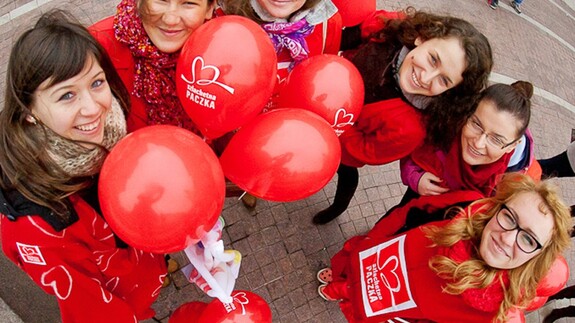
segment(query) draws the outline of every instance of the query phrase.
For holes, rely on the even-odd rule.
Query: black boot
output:
[[[340,164],[337,172],[338,178],[337,186],[333,204],[326,209],[319,212],[313,218],[313,224],[325,224],[335,219],[347,209],[357,188],[359,180],[359,173],[357,168]]]
[[[557,155],[548,159],[543,159],[538,161],[542,169],[542,173],[544,177],[571,177],[575,176],[575,173],[572,168],[567,155],[567,151],[565,151]]]

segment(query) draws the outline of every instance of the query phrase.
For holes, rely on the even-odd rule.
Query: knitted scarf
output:
[[[99,173],[104,160],[107,155],[107,151],[99,147],[89,148],[83,146],[71,140],[66,139],[52,131],[50,128],[44,126],[48,140],[48,145],[47,149],[49,154],[60,168],[72,177],[77,177],[90,176]],[[109,150],[122,138],[126,135],[126,123],[124,114],[118,101],[113,99],[112,106],[106,117],[104,129],[104,137],[101,145]],[[43,130],[39,129],[36,131],[40,132]]]
[[[145,30],[137,10],[135,0],[122,0],[118,6],[114,21],[115,36],[118,41],[124,44],[130,49],[135,63],[134,86],[132,94],[139,98],[143,98],[146,103],[148,125],[167,124],[182,127],[199,134],[199,132],[183,108],[177,96],[175,81],[176,64],[179,56],[179,52],[169,54],[161,51],[152,43]]]
[[[497,275],[491,284],[484,288],[467,288],[461,295],[465,302],[472,307],[485,312],[497,312],[504,298],[504,291],[501,285],[500,278],[506,286],[509,284],[508,273],[506,270],[501,270]],[[458,263],[471,259],[472,251],[472,243],[468,240],[461,240],[444,251],[446,256]]]

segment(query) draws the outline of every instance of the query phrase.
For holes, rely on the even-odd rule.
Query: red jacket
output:
[[[423,123],[421,113],[415,108],[400,98],[395,98],[365,105],[355,124],[339,137],[342,149],[342,164],[355,167],[361,167],[366,164],[373,165],[382,165],[402,158],[408,155],[425,140],[425,127]]]
[[[127,89],[130,94],[131,104],[130,111],[127,120],[127,126],[128,132],[132,132],[138,129],[148,125],[147,119],[146,104],[144,100],[132,94],[134,86],[135,63],[130,50],[127,46],[121,43],[115,38],[114,31],[114,17],[112,16],[100,21],[88,28],[91,33],[105,49],[110,57],[115,68]]]
[[[8,257],[30,276],[32,280],[46,292],[57,297],[63,322],[134,322],[152,317],[155,313],[150,307],[159,294],[166,271],[164,255],[157,255],[130,248],[117,248],[114,234],[101,216],[82,199],[75,195],[70,197],[70,201],[78,216],[78,220],[60,231],[56,230],[41,217],[37,215],[21,215],[16,217],[0,214],[0,226],[3,251]]]
[[[490,322],[496,315],[498,311],[487,311],[479,307],[473,299],[459,295],[451,295],[441,291],[445,281],[430,269],[428,262],[431,257],[437,254],[445,254],[446,247],[430,247],[431,243],[420,228],[413,229],[402,235],[393,238],[386,235],[378,227],[386,226],[385,221],[377,224],[366,236],[354,237],[346,242],[342,250],[332,258],[334,281],[346,281],[349,291],[349,299],[339,303],[349,322],[382,322],[399,316],[410,321],[414,319],[427,319],[437,322]],[[497,282],[480,294],[485,298],[496,300],[503,296],[501,288]],[[433,223],[435,225],[444,225],[447,221]],[[467,240],[463,242],[463,247],[471,243]]]

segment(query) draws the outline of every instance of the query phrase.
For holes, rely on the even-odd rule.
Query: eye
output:
[[[507,229],[515,228],[517,225],[516,221],[513,215],[506,209],[502,209],[501,212],[501,217],[504,222],[505,222],[506,226]]]
[[[533,249],[537,247],[537,243],[535,239],[528,233],[524,231],[521,231],[519,234],[518,239],[518,243],[519,243],[523,246],[529,247],[529,249]]]
[[[478,121],[474,120],[472,120],[472,124],[475,129],[479,131],[483,132],[483,128],[482,127],[479,123]]]
[[[93,87],[91,88],[97,88],[103,85],[106,81],[105,79],[98,79],[94,81],[91,86]]]
[[[435,67],[437,63],[437,59],[434,55],[430,54],[430,59],[431,65]]]
[[[74,98],[74,94],[71,92],[66,92],[66,93],[59,97],[58,101],[66,101],[70,100]]]
[[[440,80],[441,84],[446,87],[448,87],[448,85],[449,83],[447,78],[445,77],[441,77]]]
[[[501,146],[501,147],[505,145],[505,143],[500,139],[498,137],[490,136],[492,143],[493,144],[496,146]]]

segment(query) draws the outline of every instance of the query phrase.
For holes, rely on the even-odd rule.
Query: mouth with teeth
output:
[[[417,76],[414,70],[413,69],[411,76],[412,81],[416,87],[423,88],[424,88],[418,80]]]
[[[75,129],[77,129],[84,132],[90,132],[95,130],[96,129],[97,129],[101,122],[101,121],[99,117],[97,120],[91,123],[75,126]]]
[[[468,148],[470,152],[473,156],[483,156],[485,155],[474,148],[473,147],[472,145],[468,145]]]

